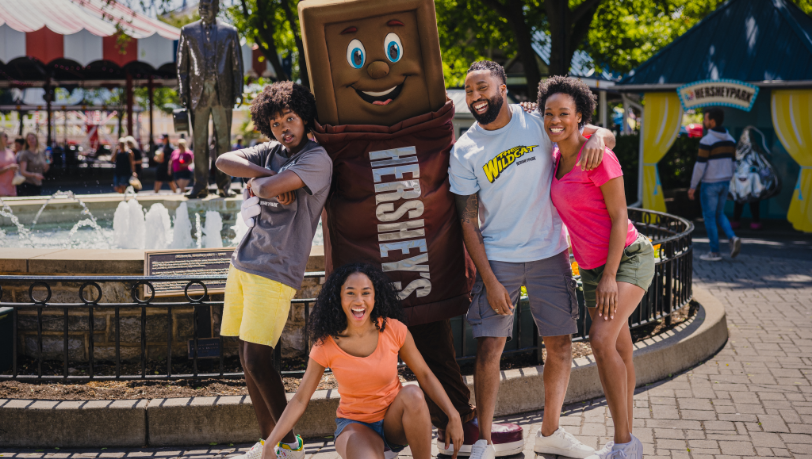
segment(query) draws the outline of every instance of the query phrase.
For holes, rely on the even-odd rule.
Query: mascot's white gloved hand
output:
[[[259,203],[259,197],[250,195],[248,188],[243,188],[243,201],[241,208],[240,216],[249,228],[254,227],[255,223],[255,217],[261,213],[261,207]]]

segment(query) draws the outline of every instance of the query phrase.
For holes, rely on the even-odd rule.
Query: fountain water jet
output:
[[[169,248],[171,244],[173,235],[171,225],[171,221],[168,210],[163,204],[157,203],[151,206],[145,217],[146,236],[145,247],[148,250],[161,250]]]
[[[176,249],[186,249],[191,247],[194,242],[191,235],[192,227],[188,212],[188,207],[186,202],[182,202],[177,209],[174,222],[172,242],[169,248]]]
[[[223,224],[221,215],[215,211],[207,211],[205,215],[205,226],[204,230],[205,237],[204,244],[206,248],[223,248],[223,241],[221,235]]]
[[[115,244],[118,248],[127,249],[143,249],[145,245],[145,236],[146,232],[143,208],[137,200],[134,199],[129,201],[122,201],[115,211],[113,225]]]

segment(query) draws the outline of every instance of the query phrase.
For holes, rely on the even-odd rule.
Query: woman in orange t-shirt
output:
[[[310,335],[314,342],[305,374],[298,388],[264,445],[277,445],[273,448],[263,448],[263,459],[295,457],[290,446],[278,443],[302,416],[326,368],[331,368],[338,384],[340,402],[337,412],[335,439],[336,450],[343,459],[362,457],[384,459],[385,448],[397,452],[409,444],[414,459],[429,459],[431,455],[431,423],[428,409],[421,386],[449,418],[447,433],[454,446],[454,458],[463,441],[463,430],[459,415],[439,382],[427,366],[402,320],[404,316],[397,295],[388,278],[379,269],[367,264],[357,263],[346,265],[333,272],[324,284],[311,317]],[[402,386],[398,376],[398,354],[415,375],[420,385]]]

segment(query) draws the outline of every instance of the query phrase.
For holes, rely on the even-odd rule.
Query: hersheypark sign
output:
[[[704,80],[691,83],[678,87],[677,91],[682,105],[685,110],[702,107],[713,106],[723,106],[737,108],[749,112],[754,104],[759,88],[751,84],[741,81],[725,79],[721,80]]]

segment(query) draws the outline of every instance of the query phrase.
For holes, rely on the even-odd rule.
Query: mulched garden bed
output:
[[[0,382],[0,398],[56,400],[153,399],[158,398],[249,395],[242,378],[228,379],[213,378],[205,379],[190,379],[169,381],[149,380],[121,381],[59,382],[31,382],[9,381]],[[697,308],[690,305],[672,313],[670,326],[663,319],[632,330],[632,338],[636,342],[650,338],[673,328],[694,315]],[[504,370],[536,365],[535,354],[528,353],[503,358],[500,367]],[[36,374],[37,362],[33,359],[21,357],[19,362],[20,374]],[[589,342],[573,342],[573,357],[583,357],[592,354]],[[43,361],[43,374],[61,374],[63,366],[62,361]],[[172,368],[174,374],[192,374],[192,368],[190,363],[175,359]],[[115,375],[115,365],[97,362],[94,369],[96,375]],[[303,370],[305,363],[303,359],[285,359],[283,371]],[[298,388],[300,376],[282,376],[287,392],[294,392]],[[234,357],[224,359],[224,369],[226,373],[240,372],[239,360]],[[200,362],[198,369],[200,373],[219,372],[219,360],[212,362]],[[121,363],[121,374],[141,374],[140,363]],[[166,370],[166,361],[148,363],[147,375],[162,373]],[[317,389],[329,389],[338,387],[332,374],[325,374]],[[87,374],[88,365],[72,364],[70,373],[77,375]],[[407,367],[399,370],[401,381],[410,381],[415,379]],[[463,375],[473,375],[473,360],[460,365]],[[542,353],[546,360],[546,349]]]

